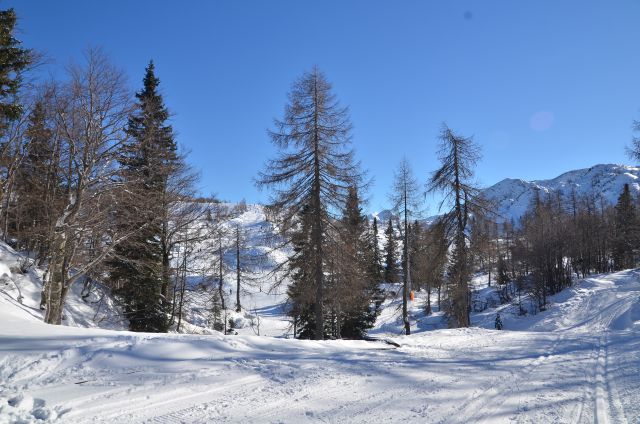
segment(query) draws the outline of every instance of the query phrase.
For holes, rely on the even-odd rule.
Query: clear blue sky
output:
[[[291,81],[315,64],[325,71],[342,103],[350,106],[357,156],[374,179],[369,210],[384,209],[395,166],[406,154],[421,181],[438,165],[434,156],[439,125],[444,120],[456,131],[475,137],[485,155],[476,172],[481,183],[487,186],[507,177],[530,179],[552,178],[563,171],[601,163],[629,163],[623,148],[630,142],[632,120],[640,118],[640,2],[636,1],[385,1],[132,1],[0,1],[0,7],[15,7],[20,19],[20,37],[26,46],[46,52],[55,62],[49,66],[53,74],[78,57],[86,46],[103,46],[114,62],[127,71],[132,89],[139,89],[145,65],[153,58],[180,143],[191,150],[190,161],[202,174],[201,191],[230,200],[265,201],[269,193],[256,191],[252,179],[274,151],[265,132],[274,117],[281,117]]]

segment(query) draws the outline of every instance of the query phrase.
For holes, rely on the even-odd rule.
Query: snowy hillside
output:
[[[278,249],[272,225],[266,221],[263,205],[248,205],[222,224],[221,229],[225,235],[223,239],[224,277],[224,290],[227,309],[221,316],[227,323],[229,319],[234,321],[237,334],[281,336],[289,332],[290,322],[284,311],[286,286],[273,288],[274,280],[269,274],[275,266],[287,258],[286,250]],[[0,306],[15,305],[24,316],[39,321],[43,321],[43,312],[40,308],[43,270],[31,265],[25,273],[20,271],[21,266],[26,260],[24,256],[0,241]],[[94,281],[87,282],[79,281],[72,288],[67,299],[62,324],[68,326],[85,327],[123,330],[128,328],[128,324],[110,293],[109,289]],[[208,320],[211,308],[210,295],[217,283],[217,257],[206,250],[207,246],[203,243],[193,249],[202,252],[193,258],[193,265],[189,270],[187,295],[185,301],[185,314],[180,333],[212,333],[211,326]],[[245,242],[240,251],[244,266],[250,268],[243,272],[240,296],[242,307],[242,312],[234,312],[236,298],[235,267],[236,256],[233,244],[233,230],[240,227]],[[200,285],[208,286],[208,292],[202,292],[196,288]],[[237,204],[225,204],[230,210]],[[180,259],[181,252],[176,252],[176,260]]]
[[[287,259],[289,253],[281,245],[273,226],[266,218],[264,206],[255,204],[243,205],[226,203],[215,205],[233,212],[220,225],[217,230],[222,233],[223,283],[226,310],[221,317],[227,323],[231,319],[238,334],[255,335],[282,336],[290,332],[290,322],[284,310],[286,298],[286,284],[274,287],[275,277],[271,274],[275,267]],[[193,250],[200,253],[189,260],[192,264],[189,270],[189,292],[187,296],[185,318],[188,322],[195,325],[181,328],[181,332],[201,332],[203,327],[212,327],[209,321],[211,305],[210,292],[216,290],[218,283],[218,246],[219,240],[215,238],[200,241]],[[240,232],[242,240],[240,247],[240,254],[242,270],[240,296],[242,312],[234,312],[237,298],[235,232],[237,228]],[[207,286],[208,293],[199,293],[197,286]],[[196,225],[204,225],[203,221]]]
[[[42,284],[42,270],[32,266],[24,270],[27,259],[0,241],[0,309],[14,308],[21,318],[39,321],[43,321],[43,312],[40,307]],[[97,282],[93,281],[80,281],[72,287],[68,296],[63,316],[63,325],[78,327],[101,328],[120,330],[128,328],[128,323],[124,318],[110,295],[110,291]]]
[[[434,331],[394,338],[400,348],[377,342],[353,341],[309,341],[250,336],[144,334],[46,325],[25,315],[17,304],[3,302],[0,312],[0,423],[110,423],[114,422],[193,423],[227,422],[290,423],[320,422],[501,423],[637,423],[640,416],[640,274],[635,270],[585,279],[555,297],[549,310],[532,317],[505,317],[506,332],[476,328]]]
[[[542,194],[561,192],[567,200],[571,194],[573,190],[578,197],[587,196],[597,196],[598,201],[603,200],[606,205],[614,204],[622,191],[625,184],[629,184],[632,192],[637,194],[640,190],[640,168],[626,165],[600,164],[589,168],[570,171],[552,179],[546,180],[525,181],[518,179],[505,179],[490,187],[483,190],[484,195],[498,204],[498,212],[503,219],[517,221],[524,213],[531,203],[536,190]]]

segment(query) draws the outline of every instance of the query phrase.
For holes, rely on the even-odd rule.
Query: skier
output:
[[[503,324],[501,320],[500,314],[498,313],[497,313],[495,321],[495,329],[500,330],[502,330],[503,326]]]

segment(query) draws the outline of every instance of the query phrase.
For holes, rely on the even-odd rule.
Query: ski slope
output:
[[[279,423],[332,422],[364,423],[397,422],[430,423],[638,423],[640,416],[640,274],[634,270],[586,279],[555,297],[551,309],[532,317],[504,317],[506,332],[479,328],[431,331],[394,338],[401,348],[378,342],[352,341],[308,341],[251,336],[139,334],[91,328],[48,326],[0,296],[0,423],[62,422],[67,423],[213,423]]]

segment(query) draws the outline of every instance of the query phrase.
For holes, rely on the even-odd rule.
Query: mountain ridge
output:
[[[587,195],[598,195],[602,201],[608,205],[614,205],[625,184],[629,184],[632,193],[637,196],[640,192],[640,167],[621,164],[597,164],[587,168],[570,170],[550,179],[527,180],[516,178],[506,178],[492,185],[481,190],[482,194],[490,200],[496,203],[496,210],[499,216],[498,221],[503,222],[512,220],[517,222],[525,213],[531,202],[536,191],[547,194],[555,193],[559,191],[567,198],[573,190],[578,197],[583,197]],[[369,217],[388,218],[393,215],[391,210],[387,209],[371,213]],[[433,220],[432,216],[427,221]]]

